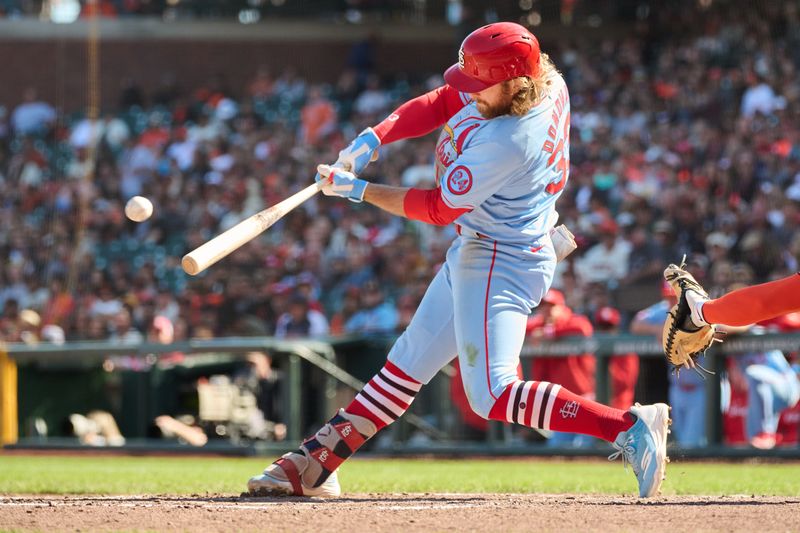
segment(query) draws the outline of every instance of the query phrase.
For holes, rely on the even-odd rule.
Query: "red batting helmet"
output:
[[[522,76],[534,77],[539,74],[540,62],[540,49],[538,41],[534,35],[521,25],[509,22],[501,22],[487,25],[475,30],[465,38],[459,51],[459,61],[446,70],[444,77],[447,84],[462,92],[471,93],[478,92],[500,82]]]

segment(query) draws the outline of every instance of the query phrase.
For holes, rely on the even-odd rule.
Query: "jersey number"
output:
[[[548,159],[548,166],[552,165],[555,161],[556,157],[560,157],[555,169],[559,174],[559,179],[548,184],[545,189],[548,194],[555,194],[561,191],[566,185],[569,169],[569,160],[566,156],[565,147],[565,139],[569,140],[570,119],[570,115],[568,111],[565,122],[562,136],[557,142],[553,151]]]

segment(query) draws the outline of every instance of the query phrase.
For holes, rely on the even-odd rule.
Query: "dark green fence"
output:
[[[77,441],[69,435],[64,423],[70,413],[101,409],[112,412],[127,440],[128,450],[186,448],[153,438],[153,419],[160,414],[171,413],[186,406],[185,397],[192,395],[192,384],[200,377],[229,373],[242,362],[247,351],[268,351],[284,376],[283,395],[288,436],[285,442],[250,442],[236,447],[223,440],[213,441],[202,450],[236,453],[273,452],[288,449],[337,409],[379,369],[394,338],[381,337],[316,340],[280,340],[264,337],[191,340],[169,345],[154,344],[122,345],[105,342],[79,342],[60,345],[7,344],[8,356],[18,364],[18,419],[21,437],[14,447],[77,447]],[[606,452],[606,447],[575,450],[546,448],[536,435],[522,439],[509,426],[491,421],[485,436],[470,440],[465,437],[450,399],[451,367],[445,367],[429,386],[425,387],[409,413],[372,445],[373,450],[389,453],[500,454],[589,454]],[[523,347],[523,365],[529,358],[590,352],[597,356],[597,397],[601,402],[609,398],[608,363],[611,354],[635,352],[642,358],[642,372],[637,390],[637,401],[665,401],[667,372],[659,344],[649,337],[599,335]],[[722,447],[719,380],[724,371],[726,355],[778,349],[787,353],[800,350],[800,335],[770,335],[734,338],[709,350],[705,365],[716,373],[707,378],[708,448],[680,452],[689,456],[743,456],[760,455],[800,457],[799,448],[760,451]],[[110,369],[108,359],[129,356],[139,369]],[[182,363],[168,366],[158,364],[169,354],[177,352],[187,355]],[[36,429],[40,420],[49,428],[46,439]]]

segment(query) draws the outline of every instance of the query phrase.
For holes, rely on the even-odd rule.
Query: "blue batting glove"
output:
[[[378,156],[376,150],[381,144],[379,139],[373,130],[369,127],[364,130],[344,149],[340,151],[339,156],[334,166],[339,167],[351,172],[358,176],[370,162],[376,160]]]
[[[321,189],[324,194],[330,196],[337,196],[349,199],[354,202],[362,202],[368,182],[364,180],[357,178],[353,173],[337,167],[328,165],[318,165],[317,169],[318,173],[316,182],[323,182]]]

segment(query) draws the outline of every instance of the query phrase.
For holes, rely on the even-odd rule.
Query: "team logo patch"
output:
[[[577,401],[569,401],[560,409],[560,413],[563,418],[576,418],[580,405]]]
[[[473,181],[472,175],[468,168],[462,165],[459,165],[452,170],[449,175],[447,181],[448,190],[455,195],[462,195],[467,193],[471,188]]]

